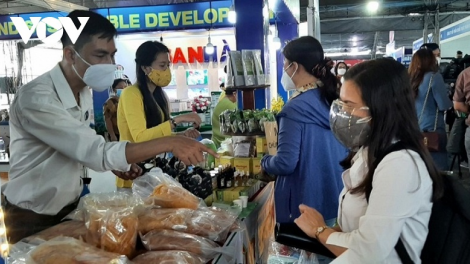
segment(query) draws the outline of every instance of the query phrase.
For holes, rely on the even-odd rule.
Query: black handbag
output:
[[[276,223],[275,230],[275,242],[288,246],[304,250],[313,253],[331,258],[337,258],[332,252],[316,239],[310,237],[306,234],[294,223]]]

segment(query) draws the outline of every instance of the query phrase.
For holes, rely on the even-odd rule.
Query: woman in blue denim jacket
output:
[[[410,65],[409,72],[411,79],[411,85],[416,97],[415,103],[420,129],[425,132],[431,132],[436,131],[439,135],[439,152],[430,152],[438,169],[443,171],[449,169],[446,147],[447,143],[447,137],[444,116],[444,111],[449,110],[452,106],[451,100],[449,99],[447,87],[442,76],[438,71],[437,61],[432,51],[425,49],[419,49],[414,55]]]
[[[299,205],[304,204],[316,208],[333,224],[338,211],[338,197],[343,187],[341,176],[342,172],[339,162],[347,156],[347,151],[335,138],[330,128],[329,119],[329,112],[332,101],[338,98],[337,91],[337,79],[331,72],[330,61],[325,59],[322,47],[318,40],[310,36],[306,36],[294,40],[288,43],[283,51],[285,59],[282,80],[283,88],[287,91],[294,91],[294,94],[277,117],[279,130],[278,139],[278,153],[274,156],[265,156],[260,163],[264,171],[270,174],[278,176],[275,189],[275,195],[276,221],[280,223],[291,222],[296,218],[300,216]]]

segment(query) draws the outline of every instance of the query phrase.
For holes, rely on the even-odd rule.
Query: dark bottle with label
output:
[[[223,176],[223,171],[221,170],[219,170],[216,176],[217,180],[217,188],[220,189],[224,189],[225,187],[225,180]]]
[[[233,169],[229,167],[228,167],[226,171],[226,177],[225,175],[226,183],[226,187],[229,188],[234,187],[234,176]]]

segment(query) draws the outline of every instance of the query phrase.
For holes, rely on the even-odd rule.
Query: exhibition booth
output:
[[[109,19],[115,26],[119,35],[116,40],[117,52],[115,60],[120,67],[115,77],[127,76],[133,83],[136,79],[134,57],[139,45],[148,40],[161,41],[170,48],[172,80],[169,86],[163,88],[170,100],[172,112],[192,111],[189,101],[196,97],[208,97],[216,103],[221,84],[227,81],[224,69],[228,62],[230,52],[249,50],[259,51],[261,65],[266,76],[263,85],[245,85],[232,87],[238,90],[238,102],[240,110],[270,108],[271,99],[280,95],[286,102],[287,96],[280,85],[283,66],[283,59],[278,46],[298,36],[298,9],[295,16],[290,9],[299,7],[289,1],[261,1],[254,3],[250,0],[236,0],[232,1],[213,1],[170,5],[99,9],[93,10]],[[257,179],[259,172],[259,160],[266,152],[266,140],[260,126],[256,123],[256,131],[249,136],[257,135],[252,144],[258,145],[258,152],[251,156],[233,157],[227,156],[230,152],[224,152],[226,158],[215,161],[217,167],[224,166],[225,179],[229,179],[238,186],[220,186],[212,179],[212,190],[205,200],[208,205],[213,204],[231,207],[241,197],[247,197],[249,204],[241,207],[238,213],[238,226],[224,226],[224,231],[229,231],[223,239],[212,239],[230,254],[210,255],[214,263],[257,263],[261,257],[258,248],[261,244],[267,249],[268,240],[258,241],[258,226],[265,226],[262,222],[274,215],[271,211],[262,213],[267,201],[272,201],[272,186],[264,189],[265,183]],[[0,61],[6,61],[5,72],[0,66],[0,78],[20,79],[20,82],[14,82],[6,87],[15,88],[50,70],[61,60],[62,54],[61,44],[45,44],[38,41],[35,32],[27,45],[20,45],[20,37],[9,16],[0,16],[0,47],[4,46],[4,53],[0,52]],[[90,189],[92,193],[115,190],[114,176],[110,172],[100,173],[89,171],[90,178],[97,179],[91,182]],[[94,110],[94,127],[99,134],[104,133],[103,104],[109,97],[109,91],[99,93],[90,90],[93,96]],[[67,16],[64,12],[11,15],[23,17],[27,21],[32,15],[43,18]],[[237,23],[233,24],[228,21],[228,13],[234,9],[237,13]],[[232,135],[244,136],[249,134],[241,128]],[[188,188],[180,181],[179,183],[193,194],[198,190]],[[245,177],[242,184],[241,174],[234,175],[236,171],[242,171]],[[127,198],[114,197],[127,205]],[[253,117],[246,117],[246,124],[253,121]],[[234,168],[233,174],[227,173],[226,168]],[[14,99],[14,89],[10,89],[10,96]],[[204,169],[213,169],[214,165],[206,165]],[[47,28],[49,34],[54,34],[54,29]],[[268,115],[268,111],[258,112],[253,113]],[[230,217],[230,213],[222,213],[222,217]],[[131,242],[134,251],[136,247],[135,243]],[[71,229],[63,226],[59,230]],[[124,254],[131,258],[133,254]],[[214,52],[208,52],[213,47]],[[250,131],[255,129],[250,125]],[[182,209],[178,206],[171,208]],[[238,176],[240,180],[233,180]],[[215,216],[219,212],[212,212]],[[220,169],[217,175],[221,175]]]

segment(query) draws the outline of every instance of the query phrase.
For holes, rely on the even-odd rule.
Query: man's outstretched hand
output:
[[[112,172],[118,177],[124,180],[133,180],[137,178],[142,175],[142,169],[136,164],[131,164],[130,170],[126,172],[116,171],[113,170]]]
[[[171,140],[170,145],[171,143],[171,151],[173,154],[175,156],[185,164],[188,165],[195,165],[199,163],[204,161],[203,152],[207,152],[208,154],[212,155],[217,158],[219,157],[217,153],[208,147],[201,143],[193,139],[181,136],[168,137],[168,140]]]

